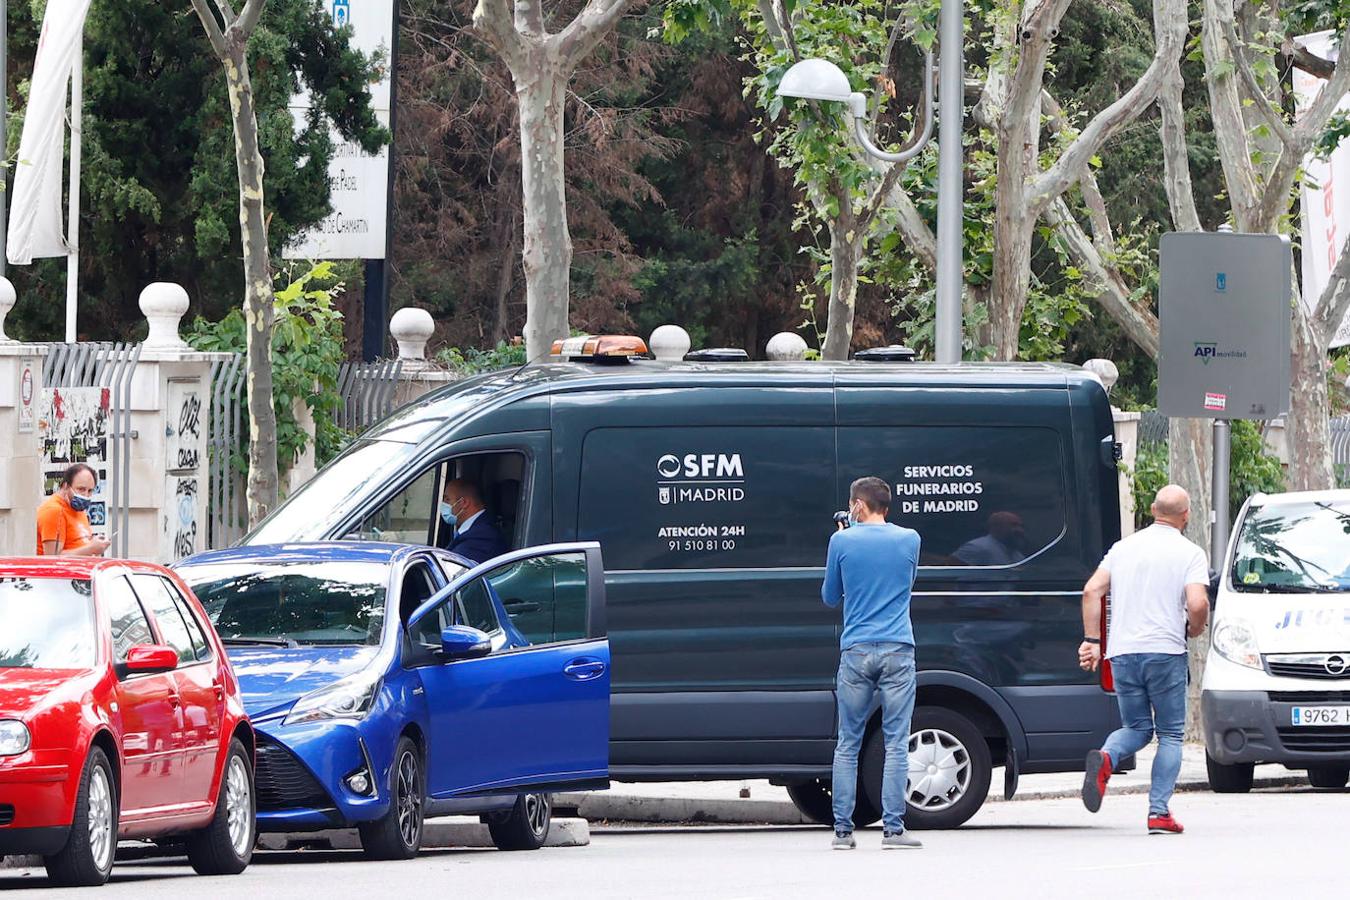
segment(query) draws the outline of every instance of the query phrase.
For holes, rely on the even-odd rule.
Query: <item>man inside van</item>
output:
[[[441,509],[443,524],[440,541],[442,547],[475,563],[480,563],[507,552],[508,546],[500,532],[487,516],[479,488],[472,482],[460,478],[448,482],[444,488]]]
[[[1200,635],[1207,624],[1209,575],[1204,551],[1183,536],[1189,520],[1190,502],[1185,489],[1172,484],[1160,489],[1151,507],[1154,524],[1114,544],[1084,589],[1082,605],[1085,637],[1078,651],[1081,668],[1096,672],[1101,661],[1101,613],[1104,597],[1111,594],[1107,648],[1123,727],[1111,734],[1101,749],[1088,752],[1082,798],[1088,811],[1098,812],[1115,763],[1147,746],[1156,730],[1159,746],[1152,766],[1147,827],[1149,834],[1182,834],[1183,828],[1170,813],[1169,804],[1181,766],[1188,679],[1186,638]]]
[[[852,849],[857,845],[852,833],[860,746],[875,695],[880,692],[885,750],[882,790],[883,848],[920,848],[922,844],[904,830],[908,769],[907,753],[916,688],[915,645],[909,605],[921,547],[918,532],[886,522],[892,495],[888,484],[878,477],[863,477],[851,484],[847,526],[844,522],[830,539],[822,598],[827,607],[845,607],[837,685],[839,731],[833,761],[832,797],[835,826],[834,849]]]

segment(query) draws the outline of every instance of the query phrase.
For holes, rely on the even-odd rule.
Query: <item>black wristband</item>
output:
[[[1101,642],[1100,638],[1084,637],[1083,641],[1086,643],[1095,644],[1100,644]]]

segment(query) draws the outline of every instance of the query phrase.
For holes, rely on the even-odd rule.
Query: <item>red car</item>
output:
[[[101,884],[108,879],[118,840],[184,835],[193,869],[202,874],[233,874],[244,870],[251,858],[255,841],[254,736],[223,646],[196,598],[177,576],[161,566],[138,562],[66,557],[0,560],[0,854],[41,854],[51,880],[60,884]]]

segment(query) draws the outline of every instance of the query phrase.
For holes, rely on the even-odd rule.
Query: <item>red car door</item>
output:
[[[221,744],[221,725],[224,707],[224,687],[219,678],[219,665],[196,617],[187,601],[167,579],[157,575],[136,573],[131,576],[137,593],[153,614],[165,643],[179,652],[179,665],[173,674],[181,706],[181,774],[180,803],[193,804],[213,801],[212,783],[216,770]]]
[[[124,575],[112,575],[99,578],[96,589],[111,619],[114,662],[119,679],[113,716],[120,721],[120,754],[122,758],[121,803],[122,818],[128,819],[177,804],[179,800],[181,715],[177,688],[173,673],[130,674],[124,668],[127,652],[133,646],[156,643],[146,614]]]

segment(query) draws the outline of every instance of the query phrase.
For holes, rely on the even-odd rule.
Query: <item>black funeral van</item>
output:
[[[444,538],[437,502],[447,478],[473,479],[511,547],[584,540],[602,543],[613,667],[610,764],[616,781],[769,778],[786,786],[810,818],[829,823],[829,779],[835,727],[834,683],[842,618],[819,600],[827,543],[854,478],[879,474],[895,489],[891,520],[919,530],[923,551],[913,606],[919,674],[910,756],[910,825],[954,828],[980,808],[997,767],[1011,796],[1020,773],[1072,771],[1118,722],[1114,700],[1076,665],[1082,585],[1120,532],[1113,422],[1106,394],[1096,378],[1073,366],[968,363],[957,368],[910,362],[664,362],[600,357],[530,366],[464,380],[420,398],[368,431],[244,539],[252,545],[339,538],[435,543]],[[559,583],[553,604],[501,595],[517,627],[532,639],[560,640],[585,628],[576,592]],[[878,819],[883,742],[875,722],[861,757],[858,822]]]

